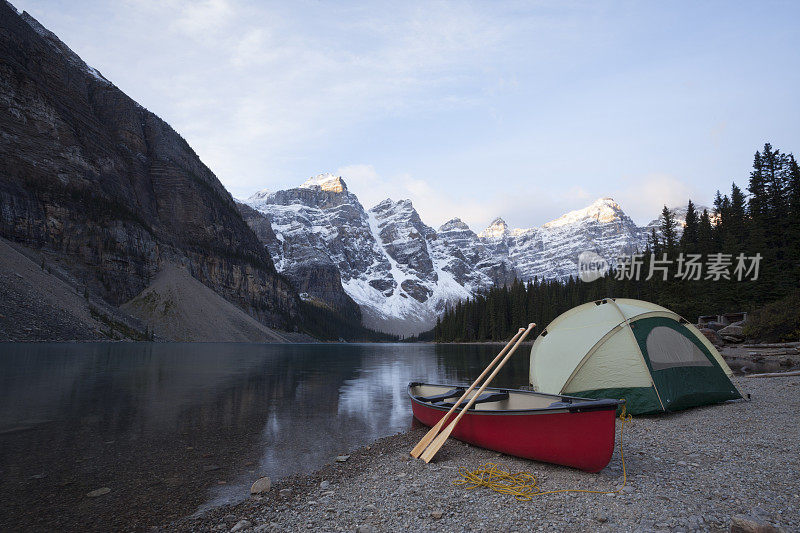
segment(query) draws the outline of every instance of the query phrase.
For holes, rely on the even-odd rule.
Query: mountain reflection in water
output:
[[[160,524],[205,507],[246,497],[250,482],[263,475],[278,478],[294,473],[313,471],[339,454],[410,427],[412,419],[405,387],[410,380],[466,384],[477,375],[499,350],[498,346],[476,345],[463,346],[420,344],[323,344],[295,345],[103,343],[62,343],[54,344],[0,344],[0,489],[5,496],[0,503],[0,529],[40,528],[131,529]],[[527,350],[522,350],[497,377],[495,385],[517,386],[527,383]],[[86,494],[104,486],[112,492],[97,498],[86,498]]]

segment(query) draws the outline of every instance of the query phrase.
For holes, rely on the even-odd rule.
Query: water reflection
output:
[[[314,470],[340,453],[409,427],[412,418],[404,387],[411,380],[466,384],[499,350],[493,346],[369,345],[125,344],[86,344],[0,344],[0,487],[5,497],[0,505],[0,529],[39,528],[129,529],[147,527],[189,513],[199,507],[242,497],[253,478],[267,474],[273,478]],[[522,351],[497,378],[498,385],[521,385],[527,380],[527,361]],[[107,485],[113,492],[100,498],[86,498],[86,493]]]

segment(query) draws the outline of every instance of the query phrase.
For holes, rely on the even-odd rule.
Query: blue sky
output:
[[[603,196],[612,196],[639,224],[651,220],[663,204],[676,205],[690,198],[709,205],[716,189],[728,190],[733,179],[745,186],[754,151],[768,141],[785,151],[800,151],[800,42],[798,2],[321,2],[315,1],[255,2],[233,0],[97,1],[15,0],[13,5],[29,12],[131,97],[169,122],[186,139],[235,197],[246,197],[260,189],[289,188],[320,172],[341,173],[367,209],[384,198],[411,198],[425,222],[435,227],[457,215],[478,231],[499,215],[515,228],[538,225]]]

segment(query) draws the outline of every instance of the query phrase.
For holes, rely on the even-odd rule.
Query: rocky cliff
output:
[[[270,255],[243,220],[231,196],[186,142],[169,125],[132,100],[25,12],[21,14],[3,0],[0,9],[0,235],[50,254],[93,292],[116,306],[141,293],[165,263],[182,265],[195,278],[267,325],[289,327],[298,311],[298,298],[288,281],[275,271]]]
[[[362,319],[361,309],[343,289],[339,269],[323,254],[310,247],[304,249],[310,252],[305,260],[285,263],[286,267],[282,272],[290,281],[302,299],[318,302],[329,307],[346,318],[360,323]],[[253,230],[260,241],[277,257],[283,259],[284,255],[281,251],[284,242],[279,241],[272,228],[269,217],[246,204],[237,202],[237,206],[243,218]]]

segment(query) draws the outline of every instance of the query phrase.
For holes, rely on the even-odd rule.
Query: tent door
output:
[[[703,344],[685,327],[672,319],[661,317],[651,317],[632,322],[631,327],[645,359],[666,410],[672,411],[700,405],[710,404],[741,397],[713,356]]]

